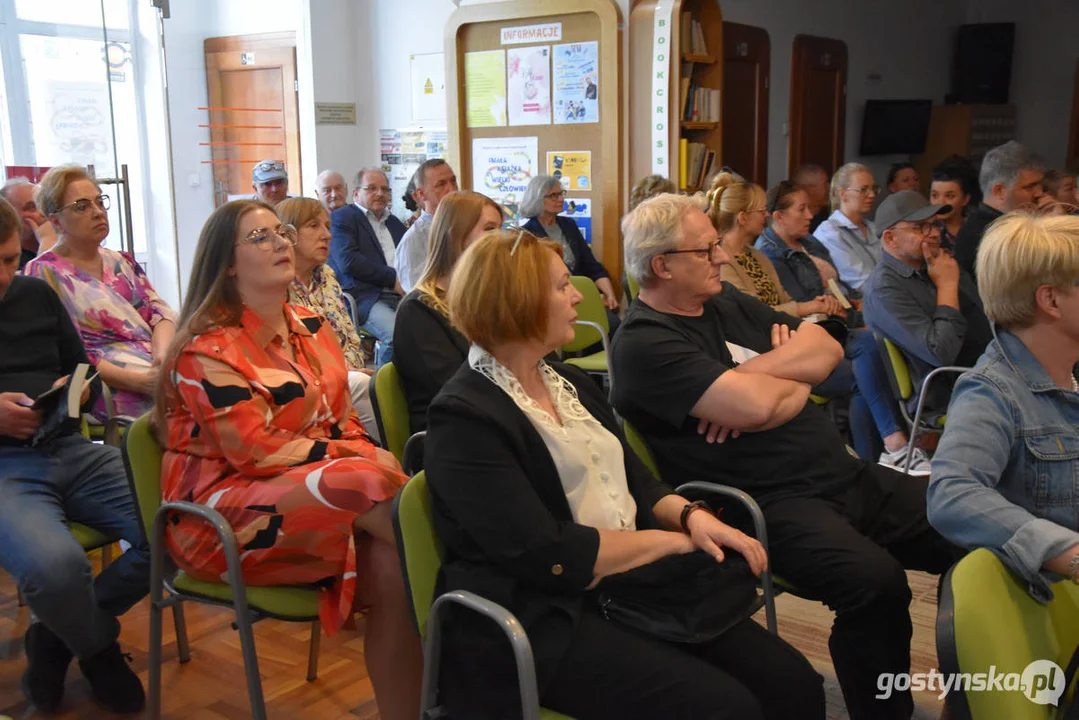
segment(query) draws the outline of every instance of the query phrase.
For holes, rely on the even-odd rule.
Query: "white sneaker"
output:
[[[901,472],[905,472],[908,445],[893,452],[884,451],[878,460],[878,464]],[[912,476],[929,476],[931,472],[931,466],[929,458],[923,450],[915,448],[912,452],[908,474]]]

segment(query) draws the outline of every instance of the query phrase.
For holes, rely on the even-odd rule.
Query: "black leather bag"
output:
[[[715,639],[750,613],[757,601],[756,579],[742,556],[727,549],[724,562],[720,563],[702,551],[681,555],[672,555],[629,571],[604,578],[591,593],[605,619],[666,641],[693,644],[705,642]]]

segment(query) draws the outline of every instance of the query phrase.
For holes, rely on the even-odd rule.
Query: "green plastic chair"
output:
[[[1067,580],[1052,585],[1054,599],[1043,605],[1030,596],[1026,582],[1012,573],[992,551],[982,548],[973,551],[953,566],[944,577],[936,624],[937,649],[941,672],[946,673],[987,673],[995,665],[997,674],[1020,673],[1034,660],[1050,660],[1065,669],[1079,642],[1079,587]],[[953,690],[946,696],[951,717],[961,720],[1048,720],[1054,716],[1054,706],[1034,704],[1023,691],[992,691],[968,692]]]
[[[488,617],[504,631],[514,652],[524,720],[573,720],[566,716],[540,707],[531,647],[524,629],[514,615],[500,605],[468,591],[452,591],[435,598],[435,588],[443,554],[443,547],[433,528],[430,498],[425,473],[421,471],[411,478],[393,501],[393,525],[409,600],[418,631],[424,642],[424,670],[422,686],[421,718],[436,718],[444,716],[438,700],[438,683],[441,661],[442,613],[450,604],[459,604]]]
[[[908,473],[917,436],[923,431],[939,431],[945,426],[946,414],[941,414],[931,422],[923,422],[924,403],[927,396],[926,390],[936,378],[948,374],[962,374],[972,368],[959,366],[943,366],[935,368],[926,375],[917,399],[916,411],[913,417],[909,413],[908,404],[915,394],[915,389],[906,357],[901,349],[893,341],[875,332],[878,350],[883,360],[890,387],[899,407],[900,413],[909,430],[909,440],[906,464],[904,472]]]
[[[406,473],[411,475],[422,467],[422,440],[426,432],[411,433],[409,409],[400,373],[391,361],[381,367],[375,374],[369,390],[375,417],[383,444],[398,460]]]
[[[125,435],[122,451],[129,482],[151,550],[148,718],[159,720],[161,712],[162,613],[167,606],[173,609],[180,663],[191,659],[181,603],[188,601],[233,608],[243,656],[252,718],[267,719],[252,627],[253,622],[267,617],[286,621],[311,623],[311,638],[308,662],[307,681],[316,679],[321,628],[318,618],[317,591],[309,586],[247,587],[243,585],[237,540],[227,520],[218,512],[207,506],[185,501],[163,502],[160,479],[162,451],[150,428],[150,417],[148,413],[135,421]],[[165,552],[164,529],[169,517],[181,513],[196,515],[214,527],[226,553],[228,583],[207,582],[194,579],[176,568]]]
[[[759,506],[751,496],[739,489],[720,484],[704,482],[689,482],[678,486],[674,491],[680,495],[696,495],[709,494],[734,499],[741,503],[749,513],[753,522],[755,535],[767,554],[768,550],[767,531],[765,521]],[[662,481],[654,455],[645,440],[629,421],[622,419],[622,427],[629,446],[657,479]],[[761,575],[762,599],[765,609],[767,628],[772,633],[778,635],[775,605],[775,589],[771,570],[767,569]],[[761,606],[757,605],[754,612]]]
[[[630,277],[627,272],[625,275],[625,281],[626,291],[630,301],[634,300],[638,295],[640,290],[639,284],[631,275]]]
[[[564,361],[589,373],[602,374],[606,377],[609,394],[613,387],[613,375],[610,368],[609,326],[605,307],[597,287],[591,279],[583,276],[572,276],[571,281],[584,298],[577,307],[578,319],[575,323],[575,336],[573,340],[562,346],[562,353],[571,353],[580,352],[598,343],[602,344],[603,350],[583,357],[567,357]]]

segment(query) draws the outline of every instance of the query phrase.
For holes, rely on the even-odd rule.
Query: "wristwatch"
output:
[[[688,516],[695,510],[703,510],[710,513],[712,512],[709,506],[703,501],[694,501],[684,506],[681,512],[680,521],[681,527],[686,535],[690,534],[690,531],[688,527]]]

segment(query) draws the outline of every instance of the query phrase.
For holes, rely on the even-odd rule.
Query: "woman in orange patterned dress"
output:
[[[393,455],[373,445],[352,408],[344,356],[332,327],[319,315],[285,302],[294,274],[295,228],[281,224],[271,207],[259,201],[243,200],[227,203],[210,216],[200,237],[176,338],[164,366],[155,418],[163,444],[162,487],[165,500],[187,500],[213,507],[228,520],[237,534],[245,583],[252,585],[315,584],[320,588],[320,620],[331,635],[357,610],[366,609],[365,654],[382,719],[413,718],[418,714],[423,654],[410,617],[391,525],[391,500],[406,479]],[[212,528],[191,516],[178,516],[168,526],[166,540],[169,551],[186,573],[203,580],[219,580],[226,572],[225,554]]]

